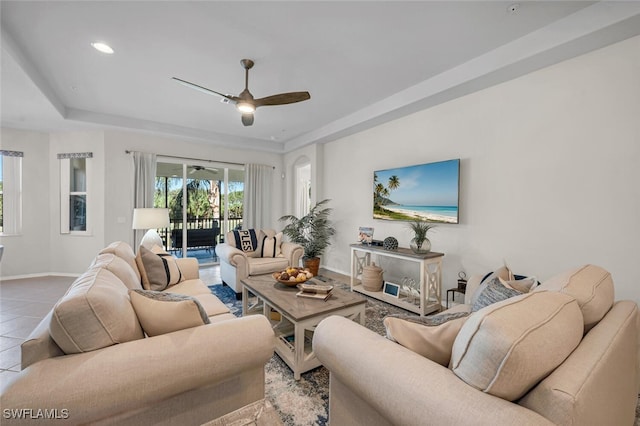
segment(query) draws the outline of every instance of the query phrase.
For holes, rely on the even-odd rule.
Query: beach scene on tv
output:
[[[374,219],[409,221],[417,218],[440,223],[458,223],[459,183],[459,159],[451,160],[378,171],[374,172],[373,193],[373,213]]]

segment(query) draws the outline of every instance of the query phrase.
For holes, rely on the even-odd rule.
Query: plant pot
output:
[[[320,258],[318,257],[314,257],[312,258],[304,258],[303,261],[303,267],[308,268],[311,273],[312,273],[314,277],[318,275],[319,268],[320,262]]]
[[[419,244],[417,242],[415,238],[410,241],[410,247],[413,252],[417,254],[425,254],[431,251],[431,243],[429,239],[427,238]]]

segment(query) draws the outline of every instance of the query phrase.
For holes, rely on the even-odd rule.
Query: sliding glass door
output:
[[[228,229],[233,229],[242,219],[242,191],[244,172],[240,166],[236,169],[214,163],[204,162],[200,164],[172,162],[179,160],[161,159],[157,164],[156,189],[154,203],[155,207],[169,208],[170,216],[170,226],[162,235],[168,250],[180,257],[196,257],[201,265],[218,263],[215,253],[215,246],[224,240],[224,232]],[[238,196],[238,184],[240,188],[240,196]]]

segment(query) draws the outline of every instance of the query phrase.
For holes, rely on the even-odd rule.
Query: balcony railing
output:
[[[214,218],[189,218],[186,222],[186,230],[211,229],[214,233],[213,237],[215,241],[213,245],[224,242],[224,236],[218,219]],[[184,229],[182,219],[175,219],[171,218],[169,228],[162,229],[158,231],[168,249],[177,250],[182,250],[182,238],[171,238],[172,235],[176,235],[175,230],[180,230]],[[239,229],[242,225],[242,218],[228,218],[228,230]],[[191,244],[187,239],[187,248],[206,247],[213,247],[209,242],[204,245],[197,245]]]

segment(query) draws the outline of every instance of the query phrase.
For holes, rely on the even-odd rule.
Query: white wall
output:
[[[49,230],[50,222],[49,207],[50,197],[48,168],[49,154],[48,146],[49,138],[48,134],[3,128],[0,135],[1,139],[0,144],[1,149],[6,150],[22,151],[24,155],[22,162],[23,213],[22,222],[22,233],[18,235],[0,237],[0,244],[5,246],[3,257],[0,266],[0,276],[11,276],[39,274],[50,270],[50,245]]]
[[[132,243],[133,181],[133,159],[125,150],[152,152],[162,155],[188,157],[244,164],[252,162],[274,166],[272,208],[273,226],[278,227],[276,220],[286,212],[283,199],[284,187],[283,174],[283,155],[261,152],[250,152],[140,133],[121,131],[63,132],[50,134],[2,128],[2,149],[23,151],[23,235],[0,237],[5,249],[0,269],[0,278],[12,278],[31,275],[56,274],[80,274],[85,270],[100,249],[112,242],[120,240]],[[57,153],[93,152],[90,193],[93,198],[88,207],[92,222],[90,235],[60,235],[59,163]]]
[[[357,227],[366,225],[375,227],[374,239],[396,236],[402,246],[408,246],[411,235],[404,224],[372,220],[372,174],[376,170],[456,158],[461,158],[461,223],[457,225],[440,225],[431,236],[433,251],[445,252],[443,289],[455,286],[458,271],[465,270],[469,274],[487,272],[501,265],[505,259],[516,273],[535,275],[543,280],[567,269],[587,263],[597,264],[612,272],[616,286],[616,297],[640,301],[636,264],[640,255],[640,38],[636,37],[522,77],[325,145],[323,176],[324,197],[333,199],[338,234],[322,261],[328,268],[345,273],[349,271],[349,244],[355,242]]]

